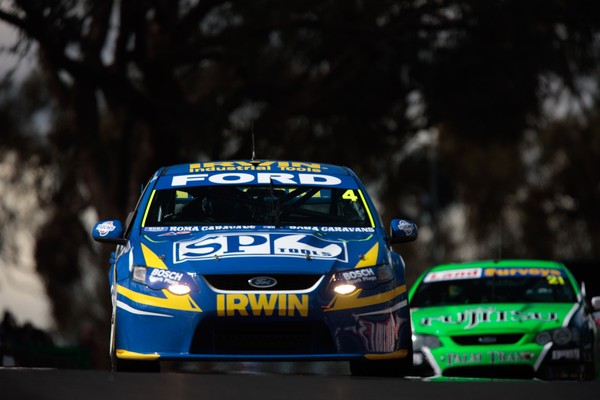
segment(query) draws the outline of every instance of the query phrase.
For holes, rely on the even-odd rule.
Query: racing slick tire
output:
[[[115,367],[114,371],[121,372],[139,372],[156,373],[160,372],[160,362],[155,360],[151,361],[131,360],[123,359],[119,359],[115,357]]]
[[[352,376],[389,377],[402,377],[407,375],[406,368],[404,360],[380,360],[376,361],[370,360],[362,360],[358,361],[350,361],[350,371]]]
[[[583,371],[580,377],[580,380],[594,380],[596,379],[597,371],[596,366],[594,362],[590,362],[592,363],[585,363],[583,369]]]

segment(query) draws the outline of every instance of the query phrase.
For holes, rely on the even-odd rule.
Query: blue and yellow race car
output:
[[[418,227],[410,220],[394,219],[386,231],[371,199],[355,172],[346,167],[308,162],[243,160],[184,164],[160,168],[149,181],[127,223],[116,220],[101,221],[94,226],[92,236],[98,242],[117,244],[109,273],[113,308],[112,313],[110,354],[114,370],[159,371],[162,360],[197,361],[316,361],[348,361],[353,375],[400,375],[408,373],[412,366],[411,328],[403,260],[391,245],[416,240]]]

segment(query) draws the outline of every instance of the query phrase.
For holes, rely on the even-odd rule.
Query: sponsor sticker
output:
[[[558,277],[562,276],[562,271],[557,269],[547,268],[532,268],[526,267],[522,268],[511,267],[509,268],[484,268],[484,277],[539,277],[545,277],[554,276]]]
[[[104,237],[105,236],[116,229],[116,227],[113,222],[114,221],[108,221],[98,224],[96,228],[100,236]]]
[[[577,360],[581,359],[580,353],[579,349],[575,348],[575,349],[553,350],[552,353],[552,359],[555,360],[559,360],[563,359],[568,360]]]
[[[189,169],[190,173],[225,171],[265,171],[278,170],[287,171],[310,172],[315,172],[320,173],[323,168],[321,164],[305,162],[271,161],[265,161],[257,163],[242,161],[223,161],[219,162],[191,163]]]
[[[423,281],[426,282],[449,281],[451,280],[474,279],[482,277],[482,268],[465,268],[461,269],[442,271],[437,271],[428,273],[425,277]]]
[[[288,316],[292,317],[295,316],[307,317],[309,308],[309,297],[306,293],[301,295],[278,293],[262,293],[258,294],[254,293],[233,293],[229,294],[217,294],[217,315],[220,316],[277,316],[281,317]]]
[[[151,226],[142,228],[144,233],[185,232],[185,233],[198,232],[227,230],[231,231],[236,230],[255,230],[258,228],[268,229],[269,228],[273,229],[278,228],[272,225],[264,225],[260,226],[252,225],[206,225],[202,226]],[[318,226],[294,226],[286,226],[286,229],[301,231],[309,231],[329,233],[374,233],[376,228],[368,227],[338,227],[326,226],[322,227]]]
[[[490,364],[515,363],[528,363],[532,361],[536,354],[530,352],[524,351],[503,352],[501,351],[489,351],[488,354]]]
[[[433,282],[457,280],[500,277],[506,278],[515,277],[547,277],[551,284],[564,284],[564,278],[561,270],[549,268],[525,268],[513,267],[503,268],[488,267],[484,268],[465,268],[452,270],[431,272],[426,275],[423,282]]]
[[[222,173],[208,174],[204,173],[198,174],[173,176],[171,182],[171,187],[177,187],[202,184],[215,184],[219,185],[226,184],[263,184],[302,185],[335,186],[341,185],[342,181],[339,177],[322,174],[292,173],[277,173],[265,172],[251,173],[232,172],[228,173]]]
[[[447,353],[441,356],[440,355],[440,360],[446,362],[447,367],[458,366],[462,366],[485,363],[488,364],[502,364],[529,363],[534,359],[535,355],[534,353],[525,351],[488,351],[486,352],[475,352],[453,353]]]
[[[419,323],[423,326],[432,326],[435,324],[462,326],[465,330],[473,328],[481,324],[512,322],[536,321],[545,322],[558,321],[558,314],[554,312],[539,312],[511,310],[499,310],[493,307],[479,307],[481,308],[469,309],[464,311],[451,314],[442,314],[430,317],[423,317]]]
[[[343,281],[349,284],[373,283],[378,281],[377,274],[375,268],[362,268],[358,269],[336,273],[335,278],[336,281]]]
[[[446,362],[447,366],[466,365],[474,364],[478,364],[482,362],[482,355],[479,353],[448,353],[440,357],[441,360]]]
[[[193,290],[197,290],[198,288],[197,284],[189,274],[182,272],[156,268],[148,268],[148,272],[146,276],[146,283],[151,289],[158,290],[167,288],[170,286],[179,284],[188,286]]]
[[[311,234],[287,234],[253,233],[237,234],[210,234],[198,239],[174,243],[174,262],[179,263],[191,260],[202,260],[220,258],[227,258],[271,255],[275,256],[296,257],[318,259],[332,259],[347,262],[347,248],[345,242],[325,240]]]
[[[167,232],[169,228],[167,227],[151,226],[149,227],[145,227],[143,228],[143,232],[148,233],[154,233]]]
[[[398,229],[401,230],[408,236],[412,234],[414,230],[414,225],[409,222],[404,220],[400,220],[398,223]]]

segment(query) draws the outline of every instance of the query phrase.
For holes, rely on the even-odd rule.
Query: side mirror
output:
[[[413,241],[418,237],[418,232],[417,225],[413,222],[409,220],[401,219],[392,219],[390,227],[390,240],[391,244],[402,243]]]
[[[122,223],[118,220],[108,220],[96,223],[92,231],[92,238],[96,241],[100,242],[120,245],[124,245],[127,243],[127,239],[123,237],[123,228]]]

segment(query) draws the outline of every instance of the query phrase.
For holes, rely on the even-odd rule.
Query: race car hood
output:
[[[161,264],[178,271],[208,274],[213,273],[224,273],[239,274],[248,272],[281,273],[310,273],[321,274],[341,270],[372,266],[382,262],[383,252],[378,250],[384,244],[372,228],[314,228],[310,230],[303,229],[219,230],[202,231],[199,226],[181,230],[159,227],[161,228],[145,228],[140,238],[145,265],[159,267],[161,265],[152,265],[160,260]]]
[[[541,330],[552,329],[567,325],[575,306],[570,303],[533,303],[515,304],[499,303],[495,304],[468,305],[435,307],[413,308],[411,312],[415,333],[442,336],[491,333],[516,333],[537,332]]]

